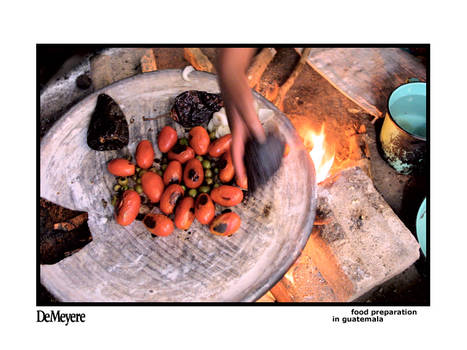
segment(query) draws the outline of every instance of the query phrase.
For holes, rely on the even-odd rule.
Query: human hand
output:
[[[255,110],[253,97],[247,79],[246,73],[250,60],[256,49],[244,48],[225,48],[219,50],[218,59],[218,68],[219,82],[232,135],[232,142],[231,146],[232,160],[237,177],[240,183],[245,183],[246,177],[245,165],[243,160],[246,140],[250,137],[256,138],[259,142],[263,143],[266,138],[264,130],[259,120]]]

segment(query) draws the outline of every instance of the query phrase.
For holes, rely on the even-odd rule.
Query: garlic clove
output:
[[[182,72],[182,77],[185,81],[189,81],[191,80],[188,76],[191,72],[195,70],[193,66],[189,65],[184,68]]]

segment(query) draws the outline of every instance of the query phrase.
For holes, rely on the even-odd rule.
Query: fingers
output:
[[[230,109],[230,116],[232,132],[232,141],[231,148],[232,160],[235,171],[237,177],[242,180],[246,178],[246,171],[243,159],[244,157],[244,149],[248,131],[245,124],[235,108]]]
[[[248,81],[244,72],[238,70],[238,66],[233,65],[228,67],[224,67],[220,75],[219,83],[221,88],[224,104],[232,134],[232,142],[231,146],[232,160],[237,178],[239,179],[241,183],[246,183],[246,169],[244,163],[245,142],[248,136],[253,136],[261,143],[266,142],[266,135],[257,115],[251,90],[248,85]],[[239,72],[234,74],[235,69]]]
[[[244,155],[244,145],[245,141],[237,137],[233,136],[232,141],[231,149],[232,155],[232,160],[235,171],[236,176],[240,179],[244,179],[246,176],[246,171],[243,159]]]
[[[257,115],[254,105],[254,100],[252,92],[248,84],[247,78],[245,74],[241,73],[234,74],[234,72],[224,72],[221,79],[219,81],[226,109],[228,116],[234,108],[238,117],[243,121],[245,126],[254,137],[260,142],[264,142],[266,138],[264,130]]]
[[[254,99],[251,90],[248,86],[246,78],[239,80],[234,88],[231,89],[235,91],[226,96],[238,115],[243,121],[245,126],[251,134],[253,136],[260,142],[264,142],[266,138],[264,130],[260,122],[254,106]]]
[[[249,131],[259,142],[263,143],[266,139],[265,133],[262,125],[260,122],[254,106],[253,96],[250,90],[246,90],[242,102],[235,105],[237,107],[237,111],[242,118]]]

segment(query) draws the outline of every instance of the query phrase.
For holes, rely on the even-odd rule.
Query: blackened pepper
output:
[[[213,113],[219,111],[223,106],[223,101],[220,94],[214,94],[203,91],[191,90],[190,91],[186,91],[180,94],[176,97],[170,114],[172,119],[173,119],[184,127],[189,128],[207,123],[211,118]]]
[[[105,94],[100,94],[98,97],[95,109],[92,115],[87,134],[87,143],[89,147],[97,151],[118,150],[128,145],[129,139],[129,133],[128,124],[122,111],[116,102],[109,96]]]

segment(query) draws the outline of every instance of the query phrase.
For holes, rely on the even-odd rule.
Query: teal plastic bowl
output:
[[[422,203],[417,214],[416,227],[418,241],[420,245],[422,251],[425,256],[426,256],[426,198],[425,198]]]

